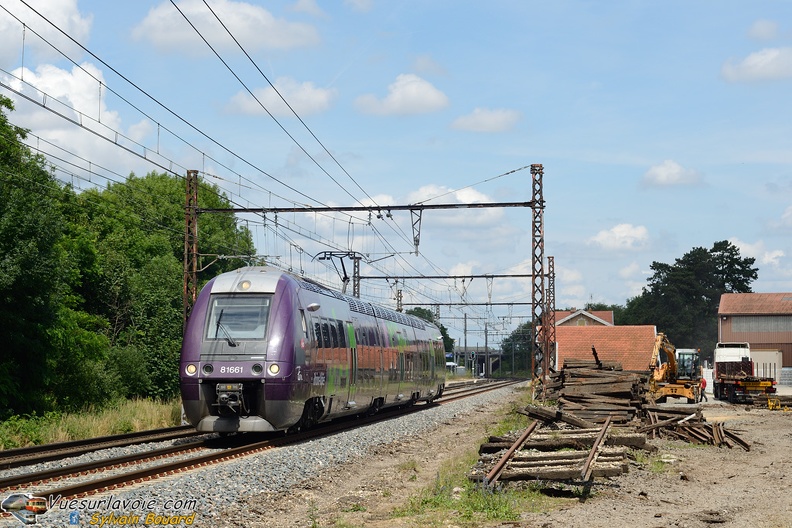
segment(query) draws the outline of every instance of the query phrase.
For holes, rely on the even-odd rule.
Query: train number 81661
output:
[[[223,366],[221,367],[220,368],[220,373],[223,374],[242,374],[243,370],[243,366]]]

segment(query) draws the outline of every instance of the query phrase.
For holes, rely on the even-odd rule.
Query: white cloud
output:
[[[458,118],[451,124],[454,129],[476,132],[501,132],[511,130],[519,120],[521,115],[518,111],[505,109],[496,109],[476,108],[472,113]]]
[[[370,93],[357,98],[356,105],[363,113],[379,115],[399,115],[422,114],[436,111],[446,107],[449,103],[447,96],[427,81],[414,74],[400,74],[395,81],[388,88],[388,95],[380,99]]]
[[[724,64],[721,70],[722,77],[729,82],[747,82],[784,79],[792,77],[792,48],[767,48],[751,54],[739,62],[730,61]]]
[[[104,83],[102,72],[90,63],[84,63],[80,67],[74,66],[71,71],[66,70],[47,64],[39,66],[35,71],[18,69],[13,72],[16,77],[24,79],[25,83],[34,87],[41,92],[47,94],[48,99],[54,99],[61,102],[67,106],[58,106],[57,111],[71,116],[75,115],[68,107],[88,116],[94,120],[99,121],[111,128],[116,128],[121,124],[117,113],[108,110],[100,96],[99,82]],[[11,86],[24,93],[30,91],[30,87],[17,80],[11,80]],[[64,122],[61,118],[53,117],[55,123],[71,128],[73,126]],[[39,122],[33,128],[38,131],[47,125]],[[91,127],[91,121],[81,120],[84,125]],[[40,99],[40,95],[34,95],[35,99]]]
[[[564,285],[560,288],[559,297],[574,299],[573,306],[582,306],[585,304],[586,290],[585,286],[581,284],[571,284],[569,285]]]
[[[310,82],[300,82],[287,77],[280,77],[274,83],[275,87],[296,113],[301,116],[316,114],[326,110],[336,96],[336,90],[319,88]],[[254,115],[266,114],[259,102],[271,113],[276,116],[290,116],[294,115],[272,86],[254,90],[255,100],[247,91],[241,91],[232,98],[227,107],[230,112]]]
[[[628,265],[620,269],[618,273],[620,277],[626,279],[631,278],[637,276],[641,274],[640,266],[635,262],[633,262]]]
[[[748,36],[758,40],[770,40],[775,38],[778,33],[778,25],[776,22],[768,20],[756,20],[751,26],[748,31]]]
[[[619,224],[607,231],[603,230],[593,237],[589,239],[589,242],[598,245],[604,249],[609,250],[633,250],[638,249],[645,245],[648,240],[648,230],[643,226],[634,226],[630,224]]]
[[[268,10],[248,3],[225,0],[212,1],[212,9],[228,29],[248,52],[264,49],[289,49],[316,45],[320,40],[316,30],[312,25],[275,18]],[[146,17],[132,32],[134,38],[147,41],[161,51],[177,51],[193,55],[212,53],[187,21],[170,3],[163,3],[151,9]],[[185,0],[178,3],[178,7],[203,36],[219,51],[238,51],[238,47],[228,35],[226,31],[201,0]]]
[[[447,75],[447,71],[428,54],[424,54],[416,57],[412,64],[415,71],[437,75]]]
[[[695,185],[700,183],[702,179],[700,174],[695,170],[685,168],[673,160],[666,160],[662,163],[651,167],[644,175],[642,181],[642,185],[650,187],[665,187],[687,185]]]
[[[35,21],[34,30],[53,45],[51,46],[33,33],[30,28],[25,32],[24,49],[27,62],[53,61],[62,57],[58,49],[73,57],[80,57],[84,52],[69,40],[57,29],[41,21],[39,17],[18,0],[4,0],[3,7],[26,23]],[[92,15],[81,17],[76,0],[45,0],[47,1],[29,2],[35,9],[56,26],[83,44],[87,43],[93,19]],[[0,64],[9,70],[18,65],[18,60],[21,56],[23,40],[23,29],[20,22],[3,12],[0,18]]]
[[[449,275],[473,275],[473,270],[479,268],[481,262],[475,261],[470,261],[468,262],[461,262],[457,263],[451,267],[449,271]]]
[[[556,275],[559,281],[566,283],[583,282],[583,275],[579,270],[567,268],[562,266],[556,266]]]
[[[498,228],[499,224],[503,224],[504,213],[502,208],[482,208],[474,212],[466,208],[461,209],[439,210],[432,212],[432,222],[433,226],[452,227],[488,227],[492,229]],[[430,184],[421,187],[407,195],[407,203],[413,204],[420,203],[437,196],[443,196],[443,199],[433,203],[469,204],[482,203],[491,203],[496,202],[492,198],[472,188],[453,190],[447,187]]]
[[[136,124],[129,127],[128,136],[133,140],[137,142],[142,142],[154,129],[154,128],[150,120],[143,120]]]
[[[756,259],[756,265],[767,265],[776,268],[781,268],[781,259],[786,256],[784,250],[770,250],[766,248],[764,241],[760,240],[753,244],[741,241],[735,237],[728,240],[739,249],[742,257],[751,257]]]
[[[46,64],[39,66],[35,71],[18,69],[12,72],[13,77],[6,79],[10,86],[35,101],[43,101],[46,93],[47,107],[55,111],[51,112],[36,105],[22,100],[16,101],[17,107],[14,113],[14,123],[30,130],[34,134],[65,149],[57,156],[62,157],[70,153],[83,158],[70,160],[78,166],[86,166],[84,159],[89,159],[95,167],[117,167],[122,164],[129,172],[139,167],[141,163],[139,159],[119,153],[116,143],[127,146],[134,151],[141,151],[140,147],[117,135],[116,131],[137,142],[141,142],[153,128],[146,119],[130,126],[128,133],[123,130],[120,115],[106,106],[104,96],[106,92],[99,89],[99,82],[104,83],[103,73],[92,64],[84,63],[79,67],[74,66],[70,71]],[[54,112],[80,123],[85,128],[95,131],[96,135],[84,131]],[[24,77],[25,83],[19,81]]]

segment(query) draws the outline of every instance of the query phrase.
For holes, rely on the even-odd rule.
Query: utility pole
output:
[[[544,348],[543,312],[545,307],[544,297],[545,295],[544,280],[544,226],[543,217],[544,205],[542,185],[543,169],[542,164],[531,164],[531,170],[534,207],[532,221],[532,261],[533,279],[532,286],[534,338],[531,343],[535,350],[532,356],[532,376],[541,378],[543,382],[547,373],[547,367]]]
[[[185,222],[184,252],[183,305],[183,329],[186,328],[187,321],[197,296],[197,262],[198,258],[197,241],[198,237],[197,218],[198,192],[198,170],[188,170],[186,181]]]
[[[487,378],[491,377],[490,356],[488,346],[488,323],[489,322],[485,321],[484,326],[485,351],[485,367],[484,371]]]

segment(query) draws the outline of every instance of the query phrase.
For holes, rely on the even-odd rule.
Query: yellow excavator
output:
[[[700,398],[700,368],[698,351],[692,349],[678,350],[674,347],[663,333],[657,333],[649,368],[650,374],[648,388],[648,397],[658,403],[666,402],[668,397],[681,398],[686,398],[688,403],[697,403]]]

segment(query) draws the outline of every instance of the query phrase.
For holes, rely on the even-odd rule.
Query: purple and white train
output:
[[[440,329],[422,319],[369,303],[331,290],[318,284],[271,267],[249,267],[222,274],[209,281],[199,294],[186,326],[180,361],[180,387],[186,419],[199,431],[228,433],[295,430],[344,415],[376,412],[380,408],[434,400],[442,395],[445,385],[445,354]]]

